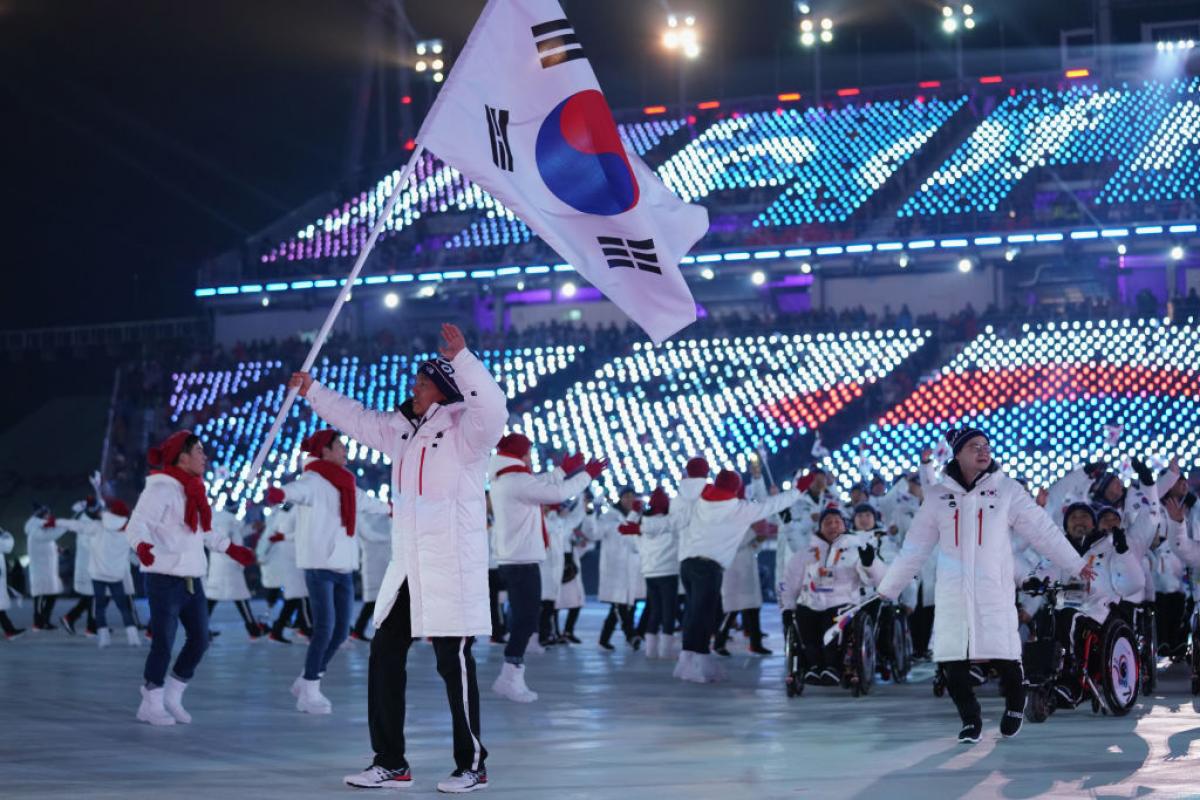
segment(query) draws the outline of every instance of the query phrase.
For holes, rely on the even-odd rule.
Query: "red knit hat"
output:
[[[730,470],[722,470],[717,476],[714,485],[717,489],[731,493],[736,496],[743,489],[743,483],[739,474]]]
[[[520,433],[510,433],[501,438],[497,446],[499,455],[507,456],[518,459],[524,459],[529,453],[531,449],[532,443],[527,437]]]
[[[325,448],[329,447],[339,435],[338,431],[331,429],[324,429],[316,432],[304,439],[301,443],[301,447],[303,451],[317,458],[321,457]]]
[[[110,513],[116,516],[126,518],[130,517],[131,512],[128,506],[124,501],[117,499],[109,499],[106,503],[107,509]]]
[[[707,460],[702,457],[694,457],[687,462],[685,468],[685,472],[688,478],[707,478],[710,468]]]
[[[187,439],[193,435],[191,431],[181,430],[172,434],[157,447],[151,447],[147,454],[148,463],[153,467],[167,467],[174,464],[182,452]]]

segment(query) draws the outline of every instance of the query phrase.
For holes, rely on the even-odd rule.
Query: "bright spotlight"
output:
[[[702,269],[700,273],[702,278],[706,280],[712,280],[716,277],[714,271],[710,268],[706,268],[708,267]]]
[[[1127,246],[1124,244],[1119,244],[1117,250],[1118,254],[1122,256],[1126,255],[1127,251]]]
[[[816,41],[815,35],[810,31],[808,32],[803,32],[800,38],[801,44],[806,47],[810,47],[814,45]]]
[[[805,262],[800,265],[800,270],[802,274],[810,274],[812,271],[812,266],[809,262]]]
[[[262,307],[266,308],[270,306],[270,298],[265,296],[261,300]]]
[[[969,17],[964,20],[964,27],[967,29],[973,29],[976,23],[973,18]]]
[[[563,298],[574,298],[578,290],[574,282],[568,281],[561,286],[560,292]]]
[[[696,16],[689,14],[682,17],[671,13],[667,19],[667,27],[662,34],[662,43],[665,49],[672,51],[680,51],[687,59],[695,59],[701,53],[699,32],[696,26]]]
[[[910,263],[910,259],[908,255],[904,254],[899,256],[898,263],[899,268],[904,269],[908,267]]]
[[[1014,261],[1018,253],[1018,249],[1009,247],[1005,252],[1005,258],[1006,262],[1010,262]]]
[[[956,32],[958,28],[958,21],[953,17],[948,17],[942,21],[942,27],[945,33],[952,34]]]
[[[751,276],[752,283],[757,286],[761,286],[765,284],[766,280],[766,274],[761,271],[755,271]]]
[[[959,272],[965,274],[971,272],[973,265],[972,261],[968,258],[964,258],[958,261],[957,268]]]
[[[953,14],[953,9],[948,6],[943,6],[942,11],[944,17],[951,17]]]
[[[384,297],[384,306],[389,309],[394,309],[398,307],[400,303],[400,299],[398,294],[394,292],[388,292]]]
[[[1176,244],[1170,251],[1170,257],[1172,260],[1179,261],[1183,259],[1185,254],[1183,247]]]

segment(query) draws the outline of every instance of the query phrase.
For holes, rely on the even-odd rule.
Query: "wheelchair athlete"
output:
[[[1066,573],[1045,560],[1039,562],[1025,586],[1030,590],[1047,581],[1060,583],[1054,627],[1058,641],[1065,654],[1063,667],[1055,683],[1054,689],[1059,707],[1074,708],[1082,701],[1085,683],[1090,677],[1082,646],[1089,633],[1097,636],[1109,620],[1114,607],[1124,599],[1141,596],[1145,580],[1140,561],[1130,548],[1125,531],[1119,527],[1106,530],[1098,529],[1096,512],[1089,503],[1075,502],[1066,507],[1063,524],[1069,542],[1095,572],[1095,579],[1081,583],[1077,577]],[[1136,665],[1131,665],[1134,679],[1137,675]],[[1100,655],[1088,653],[1088,661]]]
[[[1176,497],[1168,497],[1163,500],[1163,506],[1167,516],[1167,528],[1169,545],[1178,558],[1194,571],[1200,568],[1200,543],[1191,537],[1199,532],[1193,530],[1189,531],[1188,513],[1189,509],[1185,502]],[[1200,695],[1200,601],[1196,602],[1191,621],[1189,657],[1191,665],[1191,690],[1193,695]]]
[[[874,547],[860,534],[848,531],[845,519],[838,509],[827,508],[819,514],[817,531],[811,535],[807,545],[792,556],[787,565],[780,593],[780,604],[783,609],[785,631],[793,627],[805,671],[803,676],[790,675],[789,680],[821,685],[837,685],[842,681],[843,645],[839,639],[826,646],[823,638],[841,608],[859,603],[867,592],[884,574],[886,567],[876,556]]]
[[[913,648],[908,619],[916,603],[917,585],[915,580],[898,599],[896,604],[886,603],[880,606],[876,627],[877,635],[877,666],[881,679],[903,682],[911,669],[913,658]],[[876,557],[886,565],[891,563],[900,552],[902,537],[892,529],[885,528],[879,510],[869,503],[862,503],[855,507],[852,519],[855,533],[863,537],[875,548]]]

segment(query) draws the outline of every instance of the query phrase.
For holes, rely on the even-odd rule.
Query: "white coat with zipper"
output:
[[[546,551],[546,560],[540,565],[541,587],[541,601],[546,602],[556,602],[560,596],[564,573],[564,554],[567,550],[574,532],[582,522],[584,515],[583,503],[581,499],[569,508],[561,507],[556,511],[547,511],[545,516],[549,545]]]
[[[706,500],[703,496],[697,501],[688,524],[683,530],[680,540],[680,561],[695,557],[705,558],[715,561],[724,569],[729,569],[750,525],[788,508],[799,500],[799,493],[793,489],[756,501],[733,498],[722,500]]]
[[[581,493],[591,480],[591,476],[583,470],[569,477],[559,468],[540,474],[528,472],[522,460],[498,453],[491,458],[488,473],[493,514],[493,532],[497,565],[543,563],[547,557],[549,532],[545,522],[544,506],[559,504]],[[499,474],[508,468],[516,471]]]
[[[369,511],[359,506],[356,535],[360,553],[360,573],[363,602],[376,602],[390,560],[391,542],[391,522],[389,506],[372,497],[372,504]]]
[[[437,636],[455,637],[491,635],[491,619],[487,574],[489,546],[486,525],[485,477],[488,457],[502,433],[508,415],[504,394],[484,365],[466,348],[451,361],[463,401],[450,404],[433,404],[419,420],[402,411],[392,413],[369,410],[356,401],[313,382],[306,396],[319,417],[363,444],[388,456],[392,462],[392,496],[394,500],[391,560],[377,599],[374,622],[378,629],[386,619],[403,584],[409,582],[411,632],[414,638]]]
[[[343,573],[354,572],[359,566],[359,548],[354,536],[350,536],[342,520],[340,492],[332,483],[315,471],[304,471],[296,480],[281,487],[287,502],[292,503],[297,516],[296,529],[296,552],[297,566],[303,570],[329,570]],[[356,508],[368,504],[375,500],[355,486]]]
[[[1062,591],[1059,598],[1099,624],[1103,624],[1108,618],[1111,605],[1139,594],[1143,588],[1144,576],[1140,560],[1129,546],[1124,554],[1117,553],[1111,536],[1105,535],[1095,540],[1081,556],[1096,572],[1096,578],[1084,584],[1078,577],[1078,571],[1066,571],[1044,557],[1034,569],[1033,577],[1061,582],[1080,584],[1083,588]],[[1063,533],[1064,541],[1069,541]]]
[[[933,640],[935,661],[976,660],[1020,660],[1021,649],[1016,608],[1012,537],[1016,535],[1069,574],[1078,574],[1085,563],[1066,540],[1061,531],[1020,484],[1004,475],[994,463],[967,489],[953,476],[958,473],[953,462],[939,481],[925,488],[925,498],[909,529],[901,552],[878,587],[881,595],[895,601],[936,549],[938,559]]]
[[[598,598],[601,602],[625,605],[632,605],[646,594],[645,582],[641,570],[640,556],[633,538],[622,534],[617,530],[626,517],[616,508],[605,508],[600,514],[586,517],[580,530],[587,538],[600,544],[600,556]]]
[[[148,475],[145,486],[133,510],[125,532],[129,544],[135,551],[140,543],[150,543],[153,547],[154,562],[150,566],[142,565],[141,572],[196,578],[202,578],[207,573],[206,547],[211,551],[224,553],[230,543],[229,538],[214,525],[209,532],[198,526],[196,532],[184,524],[186,501],[183,485],[171,476],[161,473]]]
[[[828,542],[817,533],[811,535],[808,545],[794,554],[786,570],[780,600],[780,608],[786,610],[795,607],[798,603],[817,612],[860,602],[869,589],[879,583],[885,575],[887,567],[877,555],[871,566],[867,567],[862,564],[859,549],[870,542],[869,537],[861,533],[847,532]]]
[[[250,600],[251,594],[245,579],[245,568],[224,553],[210,552],[208,577],[205,583],[205,592],[207,599],[214,601],[229,601]],[[224,510],[213,511],[213,529],[218,530],[234,544],[243,545],[243,525],[234,514]]]
[[[262,569],[263,586],[280,588],[285,600],[308,598],[308,593],[304,573],[296,564],[295,534],[297,519],[296,507],[276,506],[267,519],[263,534],[258,541],[257,552]],[[271,542],[271,536],[281,534],[284,538],[279,541]]]
[[[757,533],[752,527],[746,530],[730,565],[722,577],[721,593],[723,610],[727,613],[761,608],[763,602],[761,581],[758,570],[758,553],[762,546]],[[765,499],[769,494],[764,481],[759,478],[752,481],[747,488],[746,497],[750,501]],[[770,521],[777,522],[777,518],[773,517]]]
[[[679,536],[690,520],[692,512],[707,481],[703,478],[683,478],[677,496],[671,500],[668,513],[664,515],[643,516],[638,519],[632,514],[630,521],[639,522],[641,534],[638,544],[644,578],[661,577],[679,574]]]
[[[45,520],[33,515],[27,521],[24,529],[27,539],[27,548],[28,564],[27,571],[29,594],[34,597],[63,594],[64,588],[59,572],[59,557],[57,540],[67,532],[66,528],[57,525],[49,528],[44,527]]]
[[[106,583],[120,582],[124,585],[130,574],[129,568],[131,551],[123,529],[129,520],[105,510],[98,521],[83,517],[73,520],[63,520],[58,524],[75,533],[78,541],[86,541],[89,555],[87,574],[95,581]]]

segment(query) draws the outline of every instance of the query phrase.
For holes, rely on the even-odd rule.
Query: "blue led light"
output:
[[[936,244],[935,240],[929,239],[921,240],[910,241],[907,246],[910,249],[915,250],[933,248]]]
[[[411,274],[397,274],[390,276],[389,280],[393,283],[401,283],[412,282],[415,277]]]
[[[1030,234],[1015,234],[1007,236],[1007,241],[1010,243],[1029,243],[1034,242],[1034,235]]]
[[[1137,235],[1151,235],[1162,234],[1164,228],[1160,225],[1154,225],[1150,226],[1139,226],[1134,229]]]
[[[822,246],[815,249],[818,256],[837,255],[844,253],[845,248],[841,246]]]
[[[899,242],[885,242],[876,245],[875,248],[878,251],[898,251],[903,249],[903,243]]]
[[[1037,242],[1041,243],[1052,242],[1058,242],[1063,241],[1064,237],[1062,233],[1056,232],[1048,233],[1037,234],[1035,238]]]
[[[1130,234],[1127,228],[1114,228],[1112,229],[1105,229],[1101,231],[1101,236],[1105,238],[1115,238],[1126,237]]]
[[[314,282],[311,280],[301,280],[291,282],[291,288],[294,290],[304,290],[314,288]]]
[[[313,282],[313,286],[318,289],[325,288],[334,288],[339,286],[344,280],[341,281],[332,279],[321,279]]]
[[[1096,239],[1099,235],[1098,231],[1090,230],[1085,230],[1081,231],[1073,231],[1070,237],[1074,240],[1085,240]]]
[[[441,281],[443,277],[442,272],[431,272],[429,273],[422,273],[417,276],[418,281],[426,282],[437,281]]]
[[[954,239],[945,239],[940,242],[940,247],[945,248],[955,248],[966,247],[969,243],[967,239],[963,238],[958,238]]]
[[[764,260],[777,259],[781,257],[781,251],[777,250],[767,250],[763,251],[754,252],[754,258],[757,260]]]
[[[732,252],[723,254],[723,259],[726,261],[742,261],[751,259],[751,254],[747,252]]]
[[[217,293],[214,288],[199,288],[194,291],[194,296],[199,298],[202,297],[208,297],[215,296]]]
[[[216,289],[218,295],[233,295],[238,294],[239,288],[235,286],[221,286]]]
[[[365,284],[372,285],[383,284],[388,282],[388,276],[370,276],[365,279]]]
[[[1002,237],[998,236],[981,236],[974,239],[975,246],[989,246],[1000,245],[1002,242]]]

